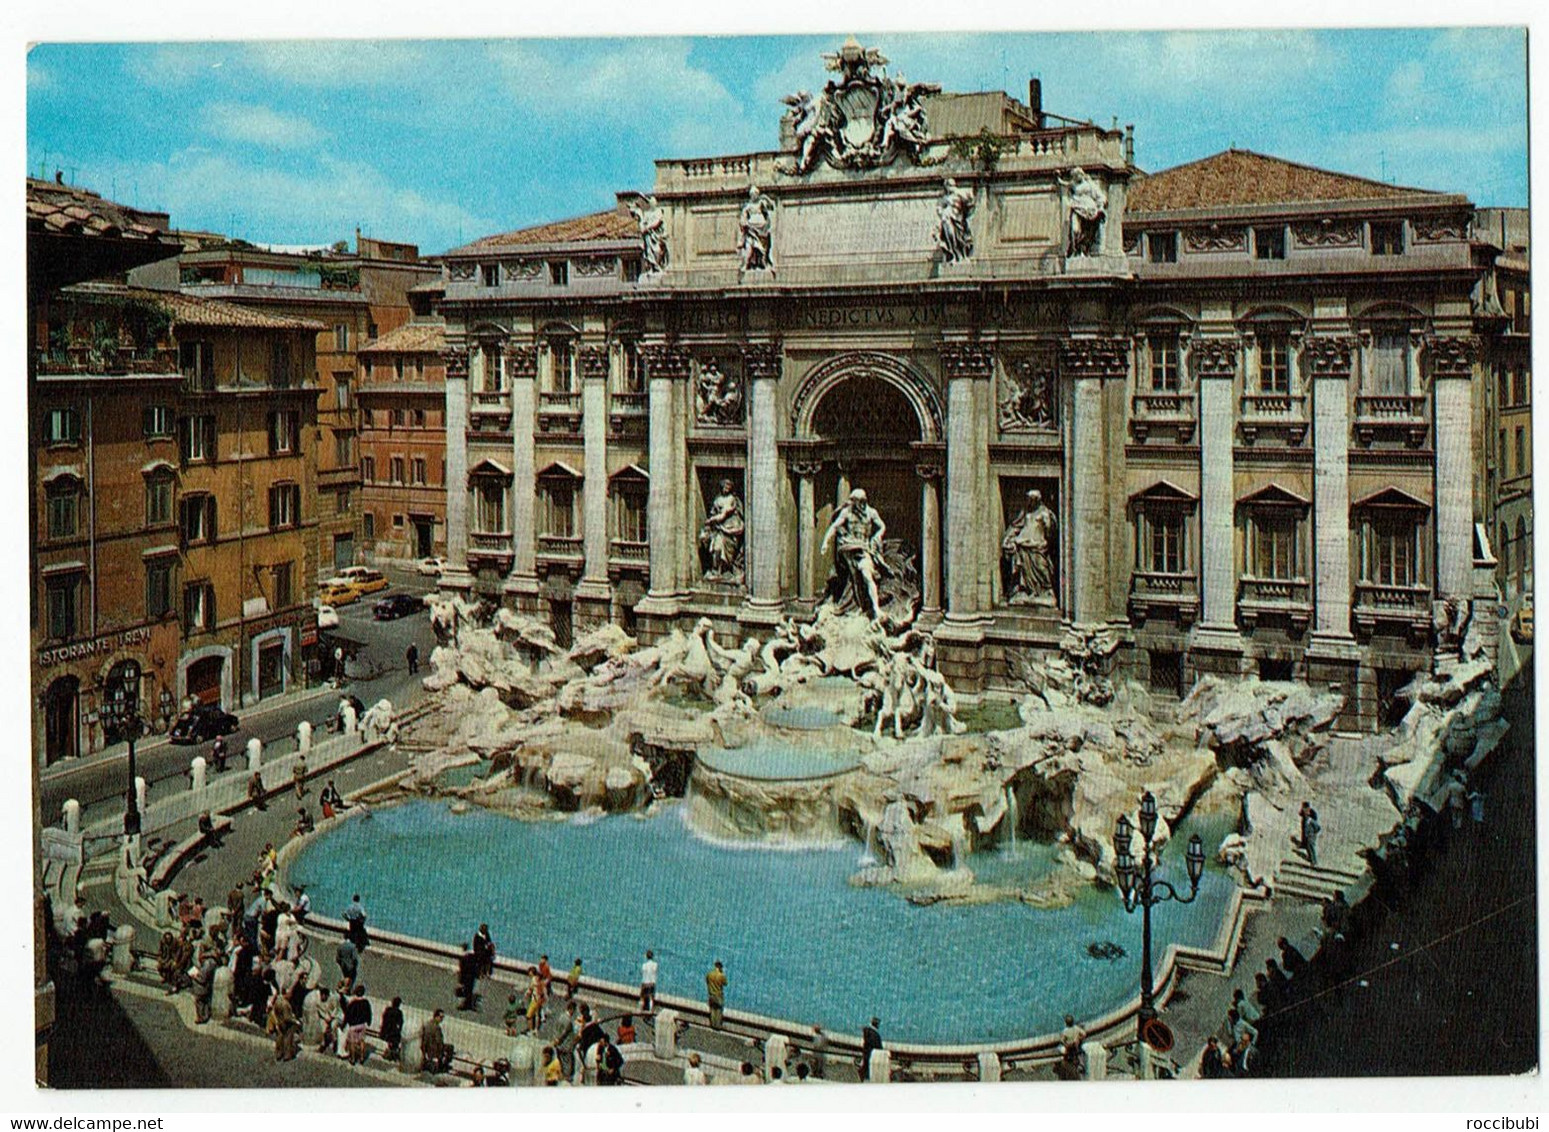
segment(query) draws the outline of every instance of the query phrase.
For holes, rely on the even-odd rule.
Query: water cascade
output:
[[[1020,813],[1018,800],[1015,790],[1009,781],[1005,787],[1005,794],[1007,810],[1005,819],[1009,830],[1009,849],[1014,855],[1017,845],[1017,833],[1020,822]]]

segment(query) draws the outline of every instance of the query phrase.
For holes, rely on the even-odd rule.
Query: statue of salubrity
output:
[[[721,479],[717,494],[710,505],[698,537],[705,579],[713,581],[740,581],[743,575],[743,550],[746,528],[743,504],[730,479]]]
[[[1054,604],[1053,583],[1053,555],[1055,547],[1056,518],[1052,510],[1045,505],[1040,491],[1033,489],[1027,493],[1025,505],[1005,531],[1002,542],[1002,557],[1009,564],[1010,584],[1009,600],[1011,604]]]
[[[967,260],[973,254],[973,240],[968,221],[974,209],[974,191],[970,188],[958,188],[955,179],[949,177],[944,182],[942,195],[937,205],[938,221],[937,245],[944,262],[957,262]]]

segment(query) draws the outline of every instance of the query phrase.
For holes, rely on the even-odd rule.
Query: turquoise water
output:
[[[704,973],[718,957],[729,974],[728,1005],[853,1033],[875,1013],[889,1039],[941,1043],[999,1041],[1057,1030],[1066,1011],[1088,1018],[1132,998],[1138,984],[1140,915],[1127,916],[1116,893],[1094,889],[1068,908],[1046,911],[1013,901],[971,906],[914,906],[893,891],[849,886],[860,859],[859,847],[805,851],[726,848],[694,837],[673,806],[653,818],[609,817],[587,822],[525,822],[479,809],[453,816],[444,801],[414,801],[341,824],[308,844],[288,870],[291,880],[307,884],[316,909],[338,913],[358,890],[377,926],[451,944],[463,943],[482,920],[489,923],[501,953],[532,959],[545,952],[560,970],[579,954],[592,975],[633,984],[646,947],[657,952],[663,993],[702,998]],[[1173,940],[1203,945],[1212,939],[1233,882],[1211,867],[1195,904],[1159,906],[1154,924],[1159,947]],[[980,854],[973,859],[1003,882],[1020,861]],[[1116,940],[1130,953],[1116,961],[1093,959],[1088,944]],[[1027,869],[1041,868],[1048,850],[1026,846]],[[1175,877],[1182,877],[1181,841],[1166,856]]]
[[[761,740],[742,748],[723,749],[705,748],[697,753],[697,760],[711,769],[753,779],[784,780],[825,777],[853,769],[861,764],[861,756],[851,753],[837,753],[811,747]]]

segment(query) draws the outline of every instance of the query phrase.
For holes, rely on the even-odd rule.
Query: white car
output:
[[[417,561],[416,568],[419,574],[430,577],[439,577],[445,569],[446,561],[444,557],[435,556],[423,558]]]
[[[336,610],[332,605],[320,604],[317,610],[317,624],[319,629],[333,629],[340,627],[340,618]]]

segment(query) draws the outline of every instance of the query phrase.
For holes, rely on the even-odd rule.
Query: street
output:
[[[423,696],[420,680],[428,670],[429,656],[436,643],[426,610],[394,621],[378,622],[371,616],[374,603],[391,592],[426,593],[434,588],[434,580],[408,571],[384,569],[392,584],[388,589],[338,609],[341,622],[337,632],[366,646],[357,658],[371,675],[346,683],[343,689],[315,687],[235,711],[242,725],[227,738],[229,774],[244,773],[246,742],[255,735],[276,752],[293,750],[295,728],[303,719],[311,721],[318,732],[335,712],[341,694],[352,691],[367,707],[385,697],[400,711]],[[42,820],[49,825],[61,820],[63,802],[73,797],[81,803],[83,825],[122,810],[124,794],[128,788],[127,748],[120,745],[105,757],[100,753],[70,766],[45,770],[41,786]],[[209,756],[210,744],[173,745],[160,735],[136,744],[137,772],[147,780],[150,801],[187,786],[189,761],[197,755]],[[420,674],[410,677],[404,653],[412,640],[420,652]]]

